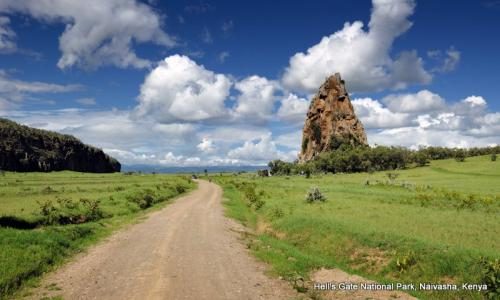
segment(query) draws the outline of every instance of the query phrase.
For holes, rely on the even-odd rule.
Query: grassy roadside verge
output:
[[[250,175],[216,177],[212,178],[223,187],[227,214],[253,229],[257,233],[249,245],[256,256],[271,265],[274,273],[292,280],[298,276],[308,278],[311,272],[320,268],[337,268],[383,283],[397,282],[416,283],[457,283],[460,289],[462,283],[484,283],[488,267],[480,261],[482,257],[491,267],[500,256],[500,209],[500,188],[495,184],[500,178],[500,169],[485,157],[468,158],[467,163],[458,163],[452,160],[432,162],[430,167],[398,171],[398,179],[389,181],[384,173],[365,174],[317,175],[309,179],[300,176],[261,178]],[[483,299],[486,294],[470,290],[448,291],[415,291],[410,294],[423,299]],[[304,201],[305,194],[311,186],[317,186],[327,198],[327,202],[309,204]]]
[[[169,175],[117,174],[87,174],[71,172],[55,172],[53,173],[5,173],[0,180],[0,299],[10,297],[22,298],[28,290],[23,288],[38,284],[40,276],[62,264],[68,259],[121,228],[129,224],[136,222],[150,212],[165,206],[174,198],[193,189],[196,185],[187,177]]]

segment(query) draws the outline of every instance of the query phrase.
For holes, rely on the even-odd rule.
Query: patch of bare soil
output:
[[[380,271],[390,263],[390,259],[386,252],[380,249],[376,248],[354,248],[350,257],[351,262],[350,264],[354,269],[359,270],[363,270],[368,271],[373,273],[377,273]]]

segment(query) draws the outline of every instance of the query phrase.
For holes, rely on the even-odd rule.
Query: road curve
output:
[[[48,276],[42,282],[42,286],[31,295],[35,298],[61,296],[65,299],[226,299],[289,299],[294,297],[295,293],[285,282],[264,276],[264,266],[253,259],[239,239],[235,230],[242,227],[224,216],[221,201],[222,192],[219,186],[200,180],[198,189],[185,196],[178,199],[172,204],[161,210],[153,213],[144,221],[114,235]]]

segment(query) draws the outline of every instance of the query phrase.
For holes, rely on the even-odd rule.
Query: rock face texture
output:
[[[299,155],[299,162],[305,162],[312,159],[322,152],[334,151],[346,143],[352,147],[368,145],[366,136],[363,125],[356,116],[344,83],[339,73],[329,77],[321,86],[318,92],[314,97],[311,102],[304,125],[301,152]]]
[[[73,136],[59,134],[54,132],[31,128],[27,126],[20,125],[9,120],[0,118],[0,170],[24,172],[35,171],[45,172],[52,171],[69,170],[83,172],[93,172],[98,173],[119,172],[121,168],[120,163],[107,155],[101,150],[84,144]]]

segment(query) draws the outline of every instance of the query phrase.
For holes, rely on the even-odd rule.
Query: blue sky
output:
[[[72,134],[87,142],[102,148],[126,164],[203,165],[262,164],[273,158],[293,160],[300,145],[301,130],[309,100],[327,75],[339,71],[346,80],[356,112],[365,126],[370,144],[402,145],[408,147],[423,145],[440,145],[454,147],[486,146],[500,143],[500,104],[497,87],[500,77],[496,71],[500,65],[500,42],[496,37],[500,24],[500,2],[496,1],[422,1],[401,0],[347,1],[151,1],[121,0],[74,2],[59,0],[0,0],[0,115],[28,125]]]

